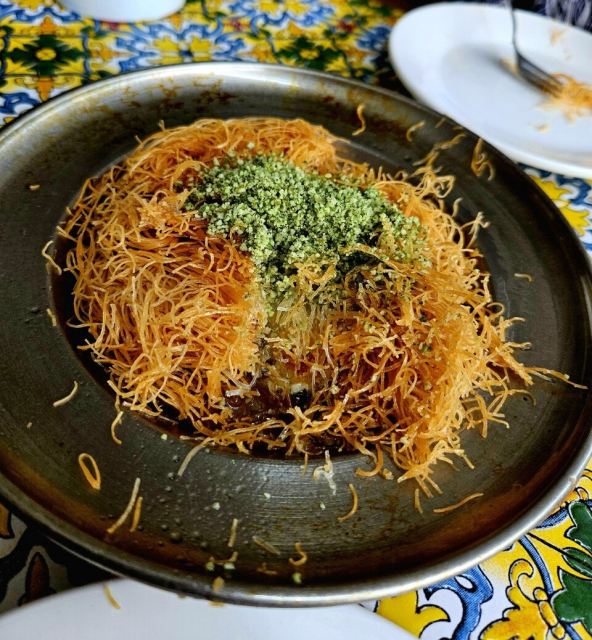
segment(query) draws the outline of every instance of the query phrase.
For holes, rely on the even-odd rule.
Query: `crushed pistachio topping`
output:
[[[250,253],[264,294],[270,300],[280,298],[293,284],[293,276],[301,265],[321,261],[325,264],[335,265],[335,278],[343,278],[354,266],[390,259],[407,262],[416,258],[417,247],[423,244],[425,235],[418,219],[404,216],[394,203],[390,202],[376,189],[351,186],[351,179],[305,170],[276,155],[259,154],[246,158],[229,158],[201,171],[195,187],[186,200],[185,210],[195,210],[195,217],[209,219],[208,234],[238,238],[240,249]],[[390,255],[372,257],[366,252],[351,251],[356,245],[375,246],[379,235],[386,231],[389,236]],[[347,179],[348,185],[340,184]]]

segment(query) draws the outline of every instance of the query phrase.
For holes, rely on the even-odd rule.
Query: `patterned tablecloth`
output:
[[[244,60],[289,64],[332,72],[388,87],[396,84],[387,56],[386,47],[389,31],[403,10],[381,0],[190,0],[182,12],[160,22],[117,25],[85,19],[64,9],[54,0],[0,0],[0,124],[9,122],[32,107],[64,91],[121,72],[172,63],[213,60]],[[423,639],[450,638],[511,639],[592,638],[592,463],[567,501],[536,528],[504,552],[461,575],[432,586],[375,604],[377,611]],[[0,504],[0,612],[73,585],[83,584],[104,576],[100,571],[71,556],[27,526]],[[526,172],[544,189],[575,228],[587,250],[592,253],[592,183],[527,167]]]

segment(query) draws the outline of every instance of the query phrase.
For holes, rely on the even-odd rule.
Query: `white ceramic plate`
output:
[[[414,640],[412,636],[402,629],[359,605],[351,605],[313,609],[281,609],[248,607],[231,605],[215,606],[207,601],[179,597],[174,594],[128,580],[115,580],[61,593],[13,611],[0,617],[0,638],[14,640],[152,640],[350,640],[364,638],[387,638],[391,640]],[[117,609],[109,602],[104,590],[105,585],[109,586],[112,595],[122,608]]]
[[[402,17],[392,31],[389,44],[390,57],[400,79],[417,100],[450,117],[482,137],[515,160],[541,168],[576,177],[592,178],[592,116],[578,117],[571,125],[561,112],[548,110],[541,106],[546,100],[541,93],[504,67],[502,60],[514,61],[511,43],[511,18],[507,9],[501,6],[467,3],[442,3],[415,9]],[[578,81],[592,84],[592,35],[582,30],[529,12],[517,11],[518,31],[518,45],[522,54],[550,73],[566,73]]]

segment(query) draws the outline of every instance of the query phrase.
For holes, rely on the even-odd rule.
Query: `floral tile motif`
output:
[[[249,0],[189,0],[182,12],[158,23],[116,24],[95,21],[67,11],[51,0],[28,0],[16,3],[0,0],[0,114],[6,122],[29,108],[67,89],[117,73],[158,65],[212,60],[225,61],[249,60],[303,66],[313,69],[338,73],[372,83],[386,82],[394,76],[384,53],[389,32],[401,12],[384,6],[374,0],[286,0],[282,2]]]

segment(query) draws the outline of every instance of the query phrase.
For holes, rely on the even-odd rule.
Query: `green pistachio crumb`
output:
[[[229,152],[222,166],[215,158],[212,166],[201,171],[194,188],[186,199],[185,210],[196,210],[195,217],[209,220],[207,232],[212,235],[235,238],[240,249],[251,255],[264,298],[271,304],[280,299],[294,286],[294,277],[300,265],[319,260],[336,266],[336,282],[344,277],[352,268],[381,260],[411,261],[418,258],[417,248],[425,244],[425,232],[417,218],[404,216],[399,209],[376,189],[338,184],[330,173],[321,176],[315,171],[306,171],[279,156],[260,154],[238,158],[235,153]],[[376,246],[378,236],[387,231],[391,241],[377,253],[376,259],[362,251],[344,249],[356,246]]]

